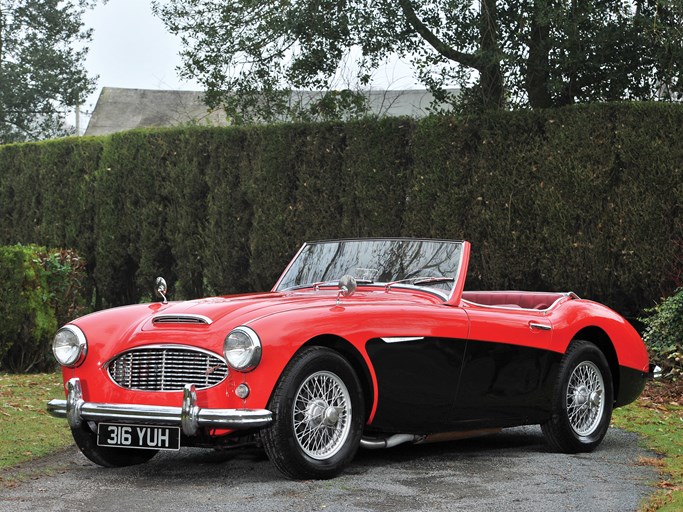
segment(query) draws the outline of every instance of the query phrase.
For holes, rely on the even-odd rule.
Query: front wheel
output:
[[[590,452],[600,444],[609,427],[613,404],[613,387],[610,369],[603,353],[592,343],[576,339],[569,347],[560,365],[559,374],[553,400],[553,416],[541,427],[548,442],[555,450],[566,453]]]
[[[269,403],[270,409],[274,414],[274,423],[262,432],[262,440],[269,459],[285,476],[295,479],[324,479],[333,477],[340,473],[353,458],[359,446],[364,418],[364,407],[360,384],[356,375],[349,363],[338,353],[323,347],[310,347],[295,356],[285,369]]]
[[[158,453],[158,450],[154,450],[131,448],[118,448],[104,447],[97,445],[97,434],[90,428],[89,423],[85,422],[79,427],[71,429],[74,440],[81,452],[91,461],[103,467],[121,467],[140,464],[147,462]]]

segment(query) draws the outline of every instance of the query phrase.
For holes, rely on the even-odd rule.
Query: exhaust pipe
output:
[[[416,443],[425,438],[425,436],[414,435],[410,434],[397,434],[384,438],[376,438],[362,437],[360,443],[360,447],[367,449],[381,449],[390,448],[408,442]]]
[[[503,429],[500,428],[490,428],[486,429],[472,430],[441,433],[426,435],[402,434],[395,434],[384,438],[362,437],[360,441],[360,447],[367,449],[385,449],[409,442],[415,444],[440,442],[458,440],[471,438],[498,433]]]

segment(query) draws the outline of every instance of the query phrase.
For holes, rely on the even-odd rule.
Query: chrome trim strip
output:
[[[169,324],[173,325],[177,324],[182,325],[188,325],[199,324],[212,325],[213,320],[203,315],[195,314],[175,314],[167,313],[165,314],[159,314],[152,317],[153,324]],[[183,319],[191,320],[189,321],[183,321]]]
[[[117,354],[109,360],[102,366],[106,368],[113,360],[129,352],[148,349],[163,350],[189,350],[206,354],[217,358],[223,361],[227,365],[224,355],[195,346],[182,344],[163,343],[159,344],[140,345]]]
[[[385,342],[388,343],[397,343],[415,341],[419,341],[424,339],[424,337],[385,337],[380,339]]]
[[[446,298],[445,302],[450,302],[452,299],[455,292],[458,281],[462,272],[462,266],[464,261],[465,251],[465,245],[464,241],[457,241],[460,246],[460,256],[457,271],[453,281],[453,286],[450,291],[447,298]],[[462,296],[461,299],[462,302]]]
[[[215,409],[201,408],[196,405],[196,392],[193,393],[192,385],[186,385],[181,407],[147,405],[139,404],[118,404],[85,402],[82,398],[80,380],[72,377],[67,384],[68,395],[66,400],[53,399],[47,405],[47,410],[53,417],[66,418],[71,428],[79,427],[83,420],[104,421],[137,422],[181,426],[184,434],[188,436],[196,435],[200,428],[239,429],[259,428],[269,425],[272,421],[272,412],[266,409]]]

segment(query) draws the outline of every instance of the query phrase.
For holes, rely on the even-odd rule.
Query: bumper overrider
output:
[[[80,379],[72,378],[67,383],[67,400],[55,399],[47,403],[47,410],[53,417],[66,418],[71,428],[79,427],[85,421],[137,422],[153,424],[180,426],[186,436],[196,436],[200,428],[240,430],[264,427],[272,423],[272,412],[265,409],[217,409],[201,408],[196,405],[197,398],[194,384],[188,384],[184,386],[182,405],[179,407],[136,404],[116,404],[87,402],[83,400]]]

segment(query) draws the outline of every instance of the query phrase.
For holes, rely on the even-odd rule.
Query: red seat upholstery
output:
[[[465,291],[462,298],[472,303],[502,307],[518,307],[526,309],[547,309],[557,300],[565,295],[564,293],[552,292],[535,292],[513,291]]]

